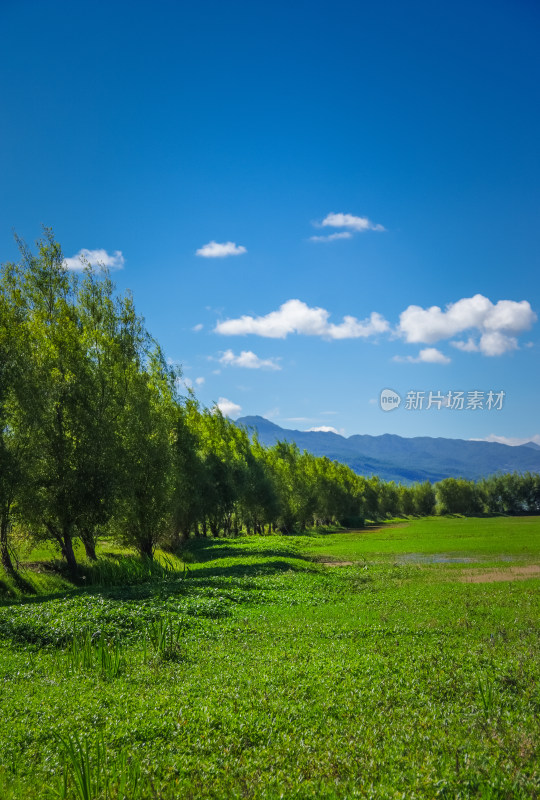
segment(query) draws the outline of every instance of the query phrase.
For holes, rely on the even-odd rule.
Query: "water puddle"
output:
[[[494,556],[490,555],[476,556],[471,556],[453,555],[446,553],[409,553],[396,556],[395,563],[402,564],[469,564],[480,563],[484,561],[499,561],[506,562],[518,560],[516,556],[508,555],[500,555]]]
[[[436,554],[414,553],[409,553],[400,555],[396,557],[396,563],[401,564],[445,564],[456,563],[461,564],[478,563],[479,557],[456,556],[452,556],[448,554]]]

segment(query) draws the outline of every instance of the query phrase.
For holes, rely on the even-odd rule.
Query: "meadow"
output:
[[[451,518],[400,519],[359,531],[314,531],[303,534],[191,540],[176,557],[160,553],[153,567],[110,541],[100,543],[98,565],[83,564],[77,586],[60,570],[46,565],[54,554],[46,549],[24,552],[22,560],[32,563],[19,586],[0,572],[0,799],[216,798],[532,798],[540,796],[539,578],[491,582],[488,575],[540,564],[540,517]],[[482,583],[462,581],[475,575],[485,576]]]

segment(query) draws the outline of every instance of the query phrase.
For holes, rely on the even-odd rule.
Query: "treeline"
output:
[[[391,516],[405,515],[458,514],[469,516],[488,514],[501,514],[512,515],[540,513],[540,475],[535,473],[508,473],[492,475],[478,482],[461,478],[446,478],[434,484],[427,482],[413,486],[396,485],[394,482],[384,483],[377,481],[377,501],[374,519]]]
[[[191,535],[211,536],[301,530],[314,525],[338,524],[358,527],[365,520],[408,514],[504,512],[540,512],[540,476],[503,475],[478,483],[448,479],[433,486],[427,482],[409,488],[358,475],[343,464],[301,453],[295,445],[281,441],[269,449],[221,415],[218,409],[201,408],[192,394],[179,395],[179,371],[168,364],[157,342],[149,334],[129,295],[119,296],[106,272],[95,272],[88,266],[80,275],[65,269],[61,248],[47,229],[35,255],[20,242],[20,263],[3,265],[0,275],[0,554],[4,568],[13,572],[9,538],[13,527],[37,539],[54,541],[71,569],[77,569],[74,541],[81,540],[88,558],[95,559],[97,537],[108,533],[136,548],[142,556],[152,557],[156,546],[174,548]]]

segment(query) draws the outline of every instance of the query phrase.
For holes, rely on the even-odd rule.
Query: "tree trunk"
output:
[[[64,557],[71,572],[77,572],[78,567],[73,547],[73,543],[71,533],[68,531],[64,531],[64,535],[60,537],[61,550]]]
[[[153,559],[154,553],[153,543],[151,537],[146,537],[139,540],[138,546],[139,554],[144,558],[148,558],[151,560]]]
[[[2,516],[0,524],[0,556],[2,565],[6,571],[13,575],[15,571],[9,551],[8,541],[9,519],[7,514]]]
[[[96,540],[94,534],[89,530],[83,530],[81,534],[81,538],[84,546],[87,558],[92,561],[97,561],[96,548]]]

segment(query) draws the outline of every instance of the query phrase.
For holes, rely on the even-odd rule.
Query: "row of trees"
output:
[[[216,410],[200,408],[193,395],[179,396],[179,371],[168,364],[157,342],[149,334],[129,295],[118,296],[107,274],[87,268],[80,276],[65,269],[61,248],[47,229],[35,255],[20,242],[21,261],[3,265],[0,275],[0,555],[5,569],[13,570],[10,554],[10,531],[13,524],[35,537],[54,541],[71,569],[77,569],[74,542],[81,539],[88,557],[95,560],[97,536],[112,533],[150,558],[158,544],[174,547],[189,536],[289,531],[319,524],[361,525],[364,520],[399,514],[433,514],[437,506],[446,513],[540,511],[539,476],[500,476],[477,484],[449,479],[433,486],[428,482],[410,488],[359,476],[343,464],[300,452],[296,446],[283,441],[268,449]]]
[[[492,475],[478,482],[461,478],[447,478],[433,484],[427,482],[413,486],[396,485],[394,482],[384,483],[372,478],[369,483],[375,482],[375,493],[377,500],[375,507],[370,509],[373,519],[384,517],[403,515],[459,514],[466,515],[499,514],[514,515],[540,513],[540,474],[528,474],[508,473]]]

